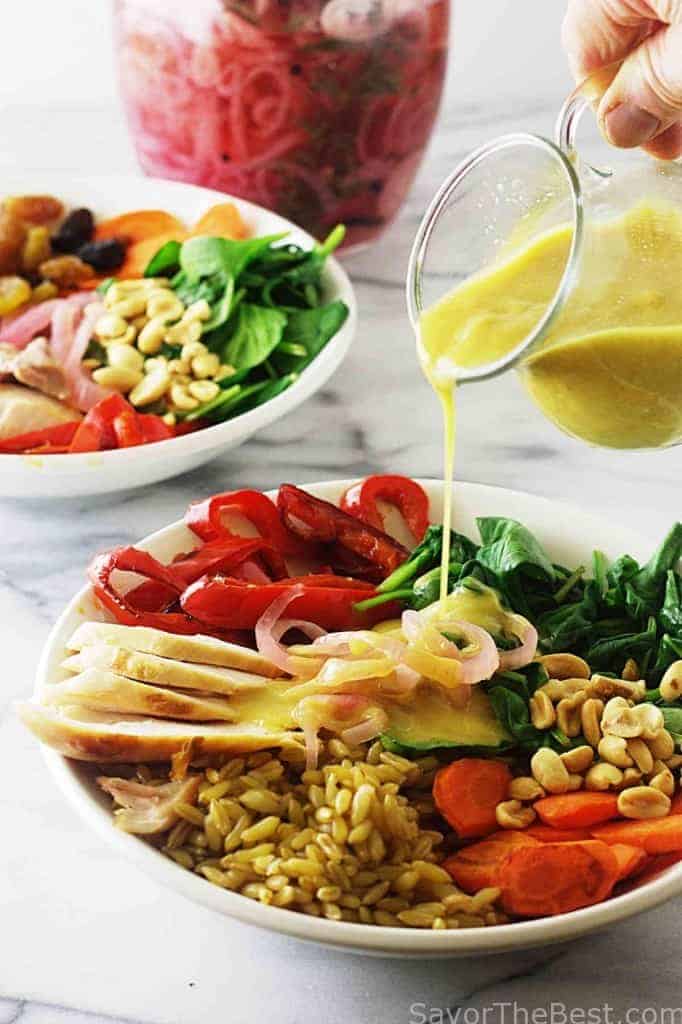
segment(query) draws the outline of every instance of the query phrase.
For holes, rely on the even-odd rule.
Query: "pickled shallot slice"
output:
[[[154,786],[125,779],[100,776],[97,780],[100,787],[111,796],[120,807],[114,813],[117,826],[125,831],[138,834],[151,834],[165,831],[172,826],[179,817],[176,808],[178,803],[191,803],[198,792],[200,776],[192,776],[182,781],[171,782],[158,786]]]
[[[296,628],[313,640],[324,634],[324,630],[316,624],[306,621],[282,618],[282,614],[293,600],[304,592],[304,587],[299,584],[291,587],[272,602],[257,622],[255,628],[256,645],[259,653],[285,672],[293,676],[309,677],[316,674],[321,662],[290,655],[280,640],[289,629]]]
[[[0,327],[0,343],[9,344],[18,349],[24,349],[37,335],[46,331],[50,325],[55,309],[68,300],[56,298],[47,300],[32,307],[21,313],[3,318]],[[69,297],[68,302],[72,308],[81,308],[93,301],[92,292],[78,292]]]
[[[318,751],[318,732],[323,728],[341,737],[343,741],[353,745],[372,739],[384,730],[388,722],[388,717],[385,711],[367,697],[353,694],[340,694],[322,695],[316,694],[303,698],[294,709],[292,717],[303,730],[306,754],[306,767],[309,769],[317,767]]]
[[[485,630],[473,623],[457,620],[439,621],[436,627],[433,614],[426,619],[420,613],[409,610],[402,615],[402,628],[409,647],[408,664],[425,675],[447,686],[461,684],[469,686],[490,678],[500,666],[500,656],[492,636]],[[450,638],[443,635],[443,631],[461,637],[467,643],[462,648]],[[457,668],[453,665],[446,664],[455,661]],[[467,653],[469,648],[473,648],[472,653]]]
[[[532,661],[536,653],[538,642],[538,633],[534,626],[521,615],[513,615],[514,624],[512,630],[521,642],[519,646],[507,651],[499,651],[500,670],[512,670],[524,667]]]

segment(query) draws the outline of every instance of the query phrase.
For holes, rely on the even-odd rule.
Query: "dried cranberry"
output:
[[[70,212],[52,237],[52,245],[55,250],[66,253],[75,253],[84,245],[92,239],[94,232],[94,219],[91,211],[85,208],[78,208]]]
[[[116,238],[108,238],[97,241],[90,242],[82,246],[78,251],[78,256],[99,272],[107,272],[117,270],[125,260],[126,248],[123,242]]]

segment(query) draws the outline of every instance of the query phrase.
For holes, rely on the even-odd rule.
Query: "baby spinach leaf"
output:
[[[536,579],[545,580],[554,580],[555,574],[553,566],[546,553],[528,529],[517,521],[500,517],[480,517],[477,521],[482,543],[477,556],[479,561],[504,580],[520,572]]]
[[[178,241],[170,240],[163,245],[152,258],[145,269],[144,273],[144,277],[172,276],[171,272],[175,272],[180,264],[180,257],[181,245]]]
[[[665,729],[672,734],[678,748],[682,746],[682,707],[663,707],[661,709],[663,716]]]
[[[287,321],[286,315],[278,310],[242,302],[238,308],[236,322],[232,335],[222,351],[222,361],[233,366],[238,371],[258,366],[271,354],[281,340]]]
[[[304,355],[294,356],[277,353],[277,365],[280,370],[300,373],[321,351],[332,337],[338,332],[348,316],[348,307],[339,299],[314,309],[288,311],[286,326],[282,338],[283,342],[299,344],[305,351]]]
[[[248,264],[268,249],[270,245],[284,237],[283,233],[244,240],[235,240],[206,236],[193,237],[182,244],[180,252],[180,267],[191,281],[217,274],[236,280]]]
[[[682,633],[682,581],[675,571],[671,569],[666,573],[666,583],[663,603],[660,611],[659,620],[663,628],[670,633]]]

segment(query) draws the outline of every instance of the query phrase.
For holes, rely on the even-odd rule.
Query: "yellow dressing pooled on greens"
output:
[[[463,746],[484,746],[495,747],[510,738],[503,726],[498,722],[489,699],[483,690],[476,686],[472,687],[469,701],[464,707],[458,707],[452,702],[445,691],[439,687],[421,685],[412,703],[404,705],[392,705],[388,708],[389,724],[386,730],[391,739],[406,746],[437,745],[434,741]]]

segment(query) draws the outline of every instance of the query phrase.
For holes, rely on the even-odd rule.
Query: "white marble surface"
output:
[[[214,464],[154,488],[96,500],[34,504],[0,500],[0,634],[3,668],[0,705],[0,1024],[96,1024],[106,1019],[182,1024],[275,1020],[280,1024],[396,1024],[457,1019],[457,1008],[476,1007],[463,1024],[477,1024],[488,1007],[488,1020],[528,1024],[522,1010],[564,1003],[569,1008],[614,1007],[590,1017],[590,1024],[618,1024],[629,1007],[653,1009],[625,1024],[667,1024],[661,1009],[680,1006],[678,959],[681,901],[569,947],[473,961],[422,963],[347,957],[231,924],[158,889],[132,868],[118,861],[66,806],[47,773],[36,745],[19,727],[11,711],[12,700],[29,694],[39,649],[56,614],[82,580],[84,564],[93,551],[133,540],[180,515],[189,499],[224,488],[361,475],[376,469],[437,476],[441,464],[437,409],[417,370],[401,292],[408,247],[424,204],[441,177],[468,148],[499,132],[521,127],[549,131],[565,82],[557,40],[559,3],[542,5],[542,17],[527,2],[497,3],[477,16],[474,0],[462,0],[460,47],[465,75],[454,73],[438,135],[403,217],[378,248],[349,262],[361,307],[361,327],[353,353],[324,391],[288,419]],[[679,514],[680,451],[641,456],[617,456],[587,449],[557,434],[527,402],[513,378],[463,391],[458,476],[564,498],[656,536]],[[111,87],[95,85],[80,98],[77,69],[107,68],[102,16],[79,0],[57,6],[66,18],[54,27],[52,53],[67,53],[61,73],[35,74],[22,91],[4,61],[0,68],[4,146],[0,148],[0,171],[25,167],[101,172],[136,171]],[[16,15],[22,24],[43,10],[44,0],[31,0]],[[517,1002],[519,1017],[501,1005]],[[72,38],[83,62],[67,48]],[[559,1007],[553,1024],[566,1024]]]

